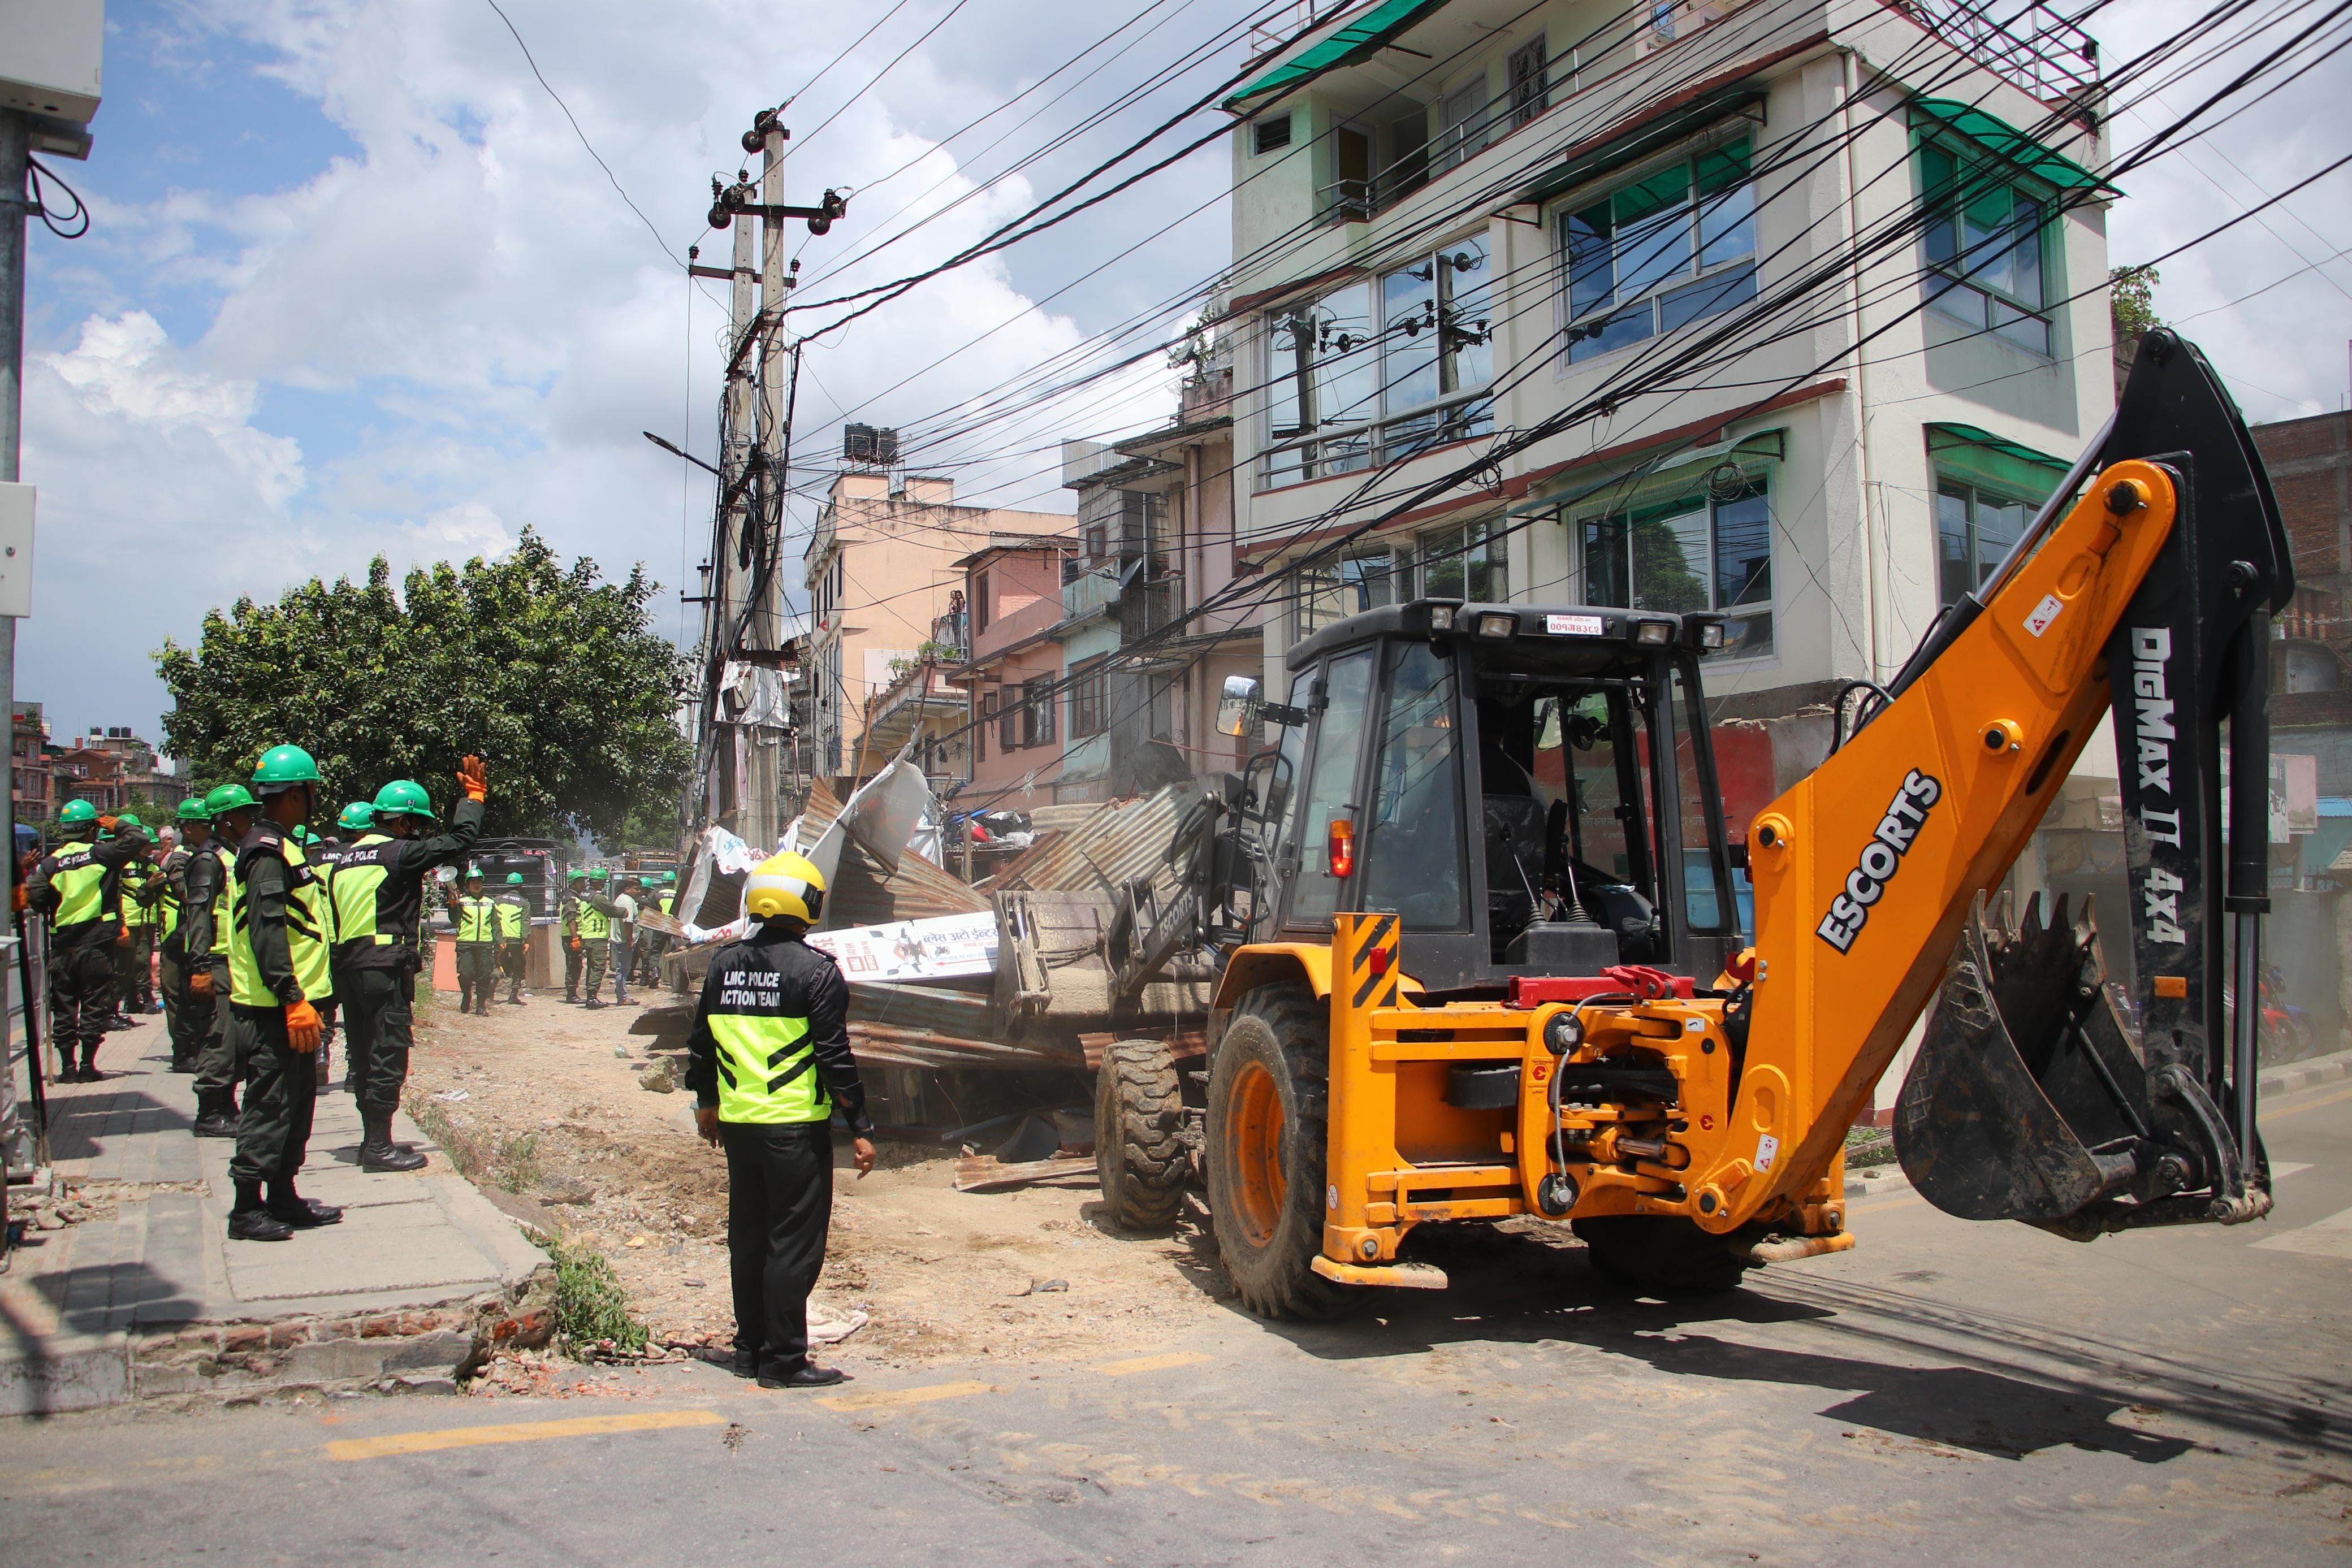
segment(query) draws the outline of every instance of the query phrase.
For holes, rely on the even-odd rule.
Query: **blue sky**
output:
[[[674,589],[698,553],[709,497],[700,479],[641,440],[646,428],[709,450],[721,308],[715,285],[690,293],[669,258],[699,237],[709,175],[746,161],[736,141],[751,110],[808,84],[793,111],[793,200],[829,184],[858,188],[850,220],[801,248],[814,277],[859,251],[904,204],[929,215],[1243,12],[1232,0],[1138,0],[1109,12],[1061,0],[971,0],[901,63],[890,57],[950,1],[925,0],[827,72],[823,68],[880,14],[873,5],[783,10],[742,0],[513,0],[506,6],[546,74],[664,240],[619,201],[485,0],[114,0],[93,158],[60,170],[95,207],[91,235],[71,244],[32,231],[25,476],[43,488],[35,617],[19,630],[18,695],[45,702],[58,730],[124,723],[156,737],[164,697],[148,655],[166,636],[193,641],[206,609],[308,578],[503,549],[525,525],[619,575],[640,559]],[[808,353],[802,424],[822,449],[843,416],[901,424],[976,396],[1150,301],[1179,296],[1225,256],[1225,152],[1219,147],[1009,256],[950,274]],[[2158,309],[2189,324],[2257,419],[2337,407],[2352,328],[2352,182],[2341,176],[2166,270]],[[2348,75],[2340,61],[2168,162],[2137,174],[2110,224],[2115,260],[2140,260],[2340,154]],[[1197,73],[824,285],[892,277],[980,236],[1197,89]],[[1134,427],[1167,414],[1165,377],[1147,369],[1081,405],[1025,411],[1018,445]],[[999,504],[1067,509],[1048,455],[959,471]],[[1085,83],[1065,77],[972,133],[954,134],[1132,16],[1128,52]],[[2174,0],[2126,0],[2099,18],[2111,59],[2180,26],[2193,9]],[[1179,212],[1205,203],[1203,215],[1065,295],[1055,291]],[[898,390],[907,369],[965,342],[974,346]],[[2147,133],[2126,116],[2118,144]]]

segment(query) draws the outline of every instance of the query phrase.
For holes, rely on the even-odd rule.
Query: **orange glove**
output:
[[[115,946],[128,946],[131,940],[130,930],[127,924],[119,926]]]
[[[186,984],[192,995],[210,997],[214,990],[214,979],[209,968],[198,968],[188,975]]]
[[[117,818],[111,814],[103,814],[97,819],[100,827],[108,831],[112,831],[117,825]]]
[[[307,999],[284,1008],[290,1048],[298,1053],[308,1055],[319,1051],[322,1039],[323,1028],[320,1014]]]
[[[481,803],[487,797],[487,783],[485,768],[481,759],[476,756],[468,755],[460,761],[457,776],[467,800]]]
[[[20,882],[12,889],[12,908],[16,914],[27,914],[29,907],[28,896],[24,884]]]
[[[568,946],[569,949],[574,951],[580,951],[583,946],[581,938],[575,935],[569,939]]]

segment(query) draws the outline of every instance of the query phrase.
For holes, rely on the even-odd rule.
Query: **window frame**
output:
[[[1106,709],[1108,697],[1107,669],[1108,655],[1097,655],[1071,666],[1068,673],[1068,737],[1073,741],[1083,740],[1107,732],[1108,726]]]
[[[1278,116],[1268,114],[1250,121],[1252,153],[1257,157],[1270,157],[1287,152],[1296,142],[1296,106],[1283,110]],[[1269,135],[1279,126],[1279,137]]]
[[[1034,677],[1021,685],[1024,747],[1033,747],[1052,745],[1055,740],[1055,711],[1057,705],[1055,690],[1056,680],[1050,675]]]
[[[1513,131],[1533,122],[1549,109],[1549,68],[1547,32],[1539,28],[1533,36],[1506,52],[1507,110]],[[1523,69],[1523,62],[1532,60],[1532,69]]]
[[[1479,227],[1313,295],[1272,308],[1260,317],[1261,361],[1265,368],[1259,449],[1254,460],[1255,489],[1258,493],[1349,473],[1492,433],[1495,377],[1492,350],[1498,305],[1493,295],[1495,246],[1489,228]],[[1358,288],[1366,298],[1366,346],[1341,348],[1339,363],[1360,352],[1369,357],[1339,371],[1350,378],[1370,368],[1371,413],[1322,425],[1314,406],[1318,364],[1331,361],[1289,360],[1277,340],[1286,325],[1317,320],[1327,303]],[[1409,372],[1391,372],[1389,340],[1399,335],[1416,342],[1423,329],[1437,332],[1433,347],[1438,388],[1433,399],[1392,408],[1389,398]],[[1431,270],[1427,308],[1387,319],[1388,282],[1424,266]],[[1485,377],[1474,385],[1459,385],[1464,350],[1487,348]],[[1297,433],[1277,435],[1275,420],[1286,397],[1301,423]],[[1483,281],[1465,290],[1453,280],[1461,272],[1484,272]],[[1475,267],[1461,264],[1474,244],[1480,253]]]
[[[1759,465],[1738,497],[1718,499],[1702,476],[1694,491],[1689,485],[1623,497],[1616,506],[1597,511],[1562,510],[1562,521],[1568,524],[1579,602],[1602,608],[1658,609],[1666,613],[1705,613],[1723,618],[1727,630],[1727,647],[1706,657],[1727,664],[1777,659],[1780,653],[1776,533],[1780,530],[1771,498],[1778,476],[1772,466]],[[1706,588],[1707,603],[1696,611],[1675,612],[1630,602],[1638,598],[1633,530],[1638,521],[1662,521],[1691,515],[1690,509],[1668,514],[1665,509],[1691,500],[1707,517],[1706,564],[1700,576]],[[1763,601],[1727,605],[1719,603],[1718,558],[1722,548],[1720,509],[1752,498],[1765,504],[1765,539],[1770,591]],[[1623,606],[1599,597],[1588,529],[1614,518],[1622,519],[1627,582]],[[1753,652],[1741,650],[1734,623],[1760,620],[1770,627],[1769,642]]]
[[[1684,142],[1672,153],[1633,162],[1548,205],[1547,231],[1560,274],[1561,358],[1566,367],[1580,366],[1717,317],[1755,299],[1761,247],[1756,233],[1758,208],[1754,167],[1761,126],[1740,118]],[[1619,225],[1612,218],[1612,285],[1608,301],[1580,311],[1576,302],[1578,277],[1570,224],[1599,207],[1613,207],[1617,198],[1678,166],[1684,169],[1686,264],[1678,273],[1654,280],[1632,298],[1622,298],[1613,280]],[[1747,214],[1729,227],[1746,226],[1748,244],[1744,253],[1706,263],[1710,206],[1719,210],[1732,193],[1746,193]],[[1746,273],[1745,292],[1732,285],[1734,298],[1721,298],[1668,326],[1664,319],[1666,305],[1675,297],[1697,297],[1708,283],[1733,278]],[[1745,145],[1746,175],[1712,192],[1703,191],[1702,162],[1709,157]],[[1638,309],[1646,310],[1650,329],[1640,337],[1612,343],[1602,340],[1605,329]]]
[[[1978,507],[1987,500],[2018,508],[2021,516],[2020,538],[2042,505],[1997,485],[1988,486],[1964,475],[1935,469],[1931,520],[1934,525],[1938,608],[1947,608],[1958,602],[1958,598],[1946,596],[1943,544],[1946,534],[1940,504],[1949,492],[1957,491],[1964,494],[1967,508],[1964,536],[1966,555],[1963,565],[1977,578],[1962,591],[1971,594],[1981,589],[2018,541],[2009,540],[1990,561],[1979,560],[1980,538],[1978,522]]]
[[[1951,224],[1952,260],[1937,261],[1931,249],[1939,220],[1932,214],[1923,225],[1920,237],[1921,284],[1927,308],[1948,320],[1972,328],[1971,336],[1990,339],[2046,361],[2056,360],[2058,308],[2051,301],[2063,299],[2066,288],[2058,270],[2064,248],[2051,242],[2060,212],[2057,190],[1972,139],[1929,120],[1913,124],[1913,163],[1917,182],[1916,198],[1923,210],[1933,209],[1939,200],[1931,186],[1928,159],[1931,152],[1952,160],[1954,171],[1950,192],[1939,199],[1951,206],[1941,221]],[[2040,214],[2031,237],[2035,252],[2034,271],[2041,299],[2033,302],[1965,268],[1965,211],[1972,197],[1998,188],[2034,204]],[[2021,340],[2008,330],[2024,320],[2039,324],[2039,344]],[[1995,304],[2015,314],[2011,321],[1996,321]],[[2011,238],[2002,248],[2011,254],[2023,246],[2023,239]],[[1972,298],[1977,307],[1972,314],[1957,301]]]

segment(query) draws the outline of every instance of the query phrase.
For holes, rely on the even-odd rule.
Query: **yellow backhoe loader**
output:
[[[2082,1240],[2126,1227],[2259,1218],[2271,1202],[2254,1123],[2254,1008],[2224,1013],[2225,965],[2252,998],[2266,894],[2266,635],[2294,581],[2274,498],[2243,424],[2197,350],[2163,330],[2147,335],[2116,414],[1996,573],[1943,616],[1885,689],[1862,682],[1855,718],[1824,765],[1754,816],[1744,843],[1727,843],[1701,675],[1726,627],[1713,615],[1426,599],[1346,619],[1291,648],[1288,703],[1267,704],[1247,681],[1228,689],[1234,733],[1262,717],[1279,738],[1202,798],[1169,852],[1183,892],[1163,909],[1139,881],[1122,898],[1109,957],[1123,995],[1171,975],[1214,979],[1205,1079],[1188,1085],[1166,1050],[1121,1041],[1103,1057],[1097,1139],[1112,1214],[1131,1224],[1171,1219],[1189,1166],[1204,1177],[1218,1248],[1246,1306],[1275,1317],[1328,1314],[1370,1285],[1442,1285],[1442,1272],[1399,1251],[1418,1223],[1536,1215],[1571,1222],[1602,1270],[1653,1288],[1724,1286],[1752,1265],[1844,1249],[1843,1139],[1924,1009],[1934,1009],[1895,1112],[1899,1158],[1923,1196],[1958,1216],[2023,1220]],[[2137,996],[2106,983],[2087,909],[1989,923],[1985,911],[2084,745],[2109,714],[2121,763]],[[1752,883],[1752,925],[1743,917],[1738,867]]]

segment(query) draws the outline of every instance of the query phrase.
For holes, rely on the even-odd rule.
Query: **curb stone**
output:
[[[2258,1081],[2258,1097],[2292,1092],[2352,1077],[2352,1051],[2341,1051],[2310,1059],[2263,1072]]]

